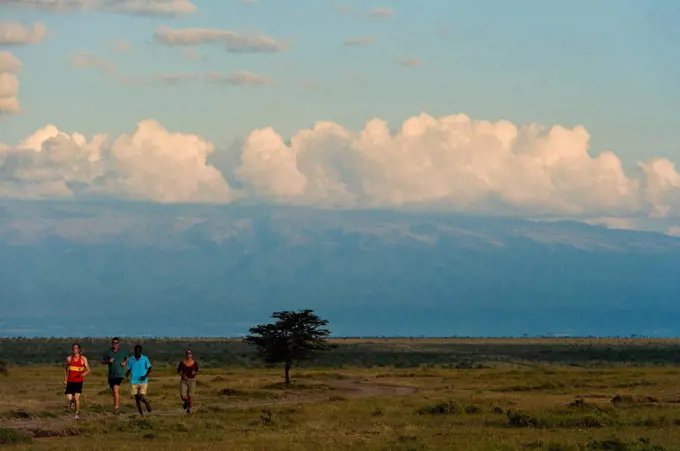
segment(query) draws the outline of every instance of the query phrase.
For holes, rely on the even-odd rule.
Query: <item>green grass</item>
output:
[[[282,384],[282,369],[202,366],[194,414],[138,417],[127,383],[122,386],[122,417],[111,416],[112,403],[107,387],[105,367],[96,363],[85,383],[82,401],[82,421],[64,419],[64,402],[61,367],[53,365],[11,367],[0,383],[0,445],[13,450],[111,450],[138,450],[140,445],[151,451],[214,449],[314,451],[361,450],[369,451],[446,450],[485,451],[535,450],[570,451],[607,450],[646,451],[680,451],[680,390],[676,366],[623,366],[618,364],[574,366],[479,359],[484,368],[438,368],[431,365],[402,369],[393,367],[323,366],[293,369],[293,385]],[[158,365],[153,371],[148,394],[155,411],[168,412],[181,410],[178,381],[172,365]],[[12,428],[18,423],[26,425],[20,430]]]

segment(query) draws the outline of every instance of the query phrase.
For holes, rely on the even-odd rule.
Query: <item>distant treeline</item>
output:
[[[680,341],[658,342],[643,340],[633,342],[629,340],[619,341],[613,339],[563,342],[548,338],[543,342],[535,339],[502,341],[464,340],[420,340],[416,339],[374,340],[341,339],[333,341],[335,348],[320,355],[300,366],[340,368],[346,366],[411,368],[426,366],[463,369],[484,367],[495,363],[554,364],[594,367],[615,365],[662,366],[680,365]],[[263,366],[254,350],[238,340],[216,339],[137,339],[121,338],[122,349],[131,351],[135,343],[142,344],[144,353],[156,364],[174,364],[183,357],[183,350],[190,347],[198,359],[206,366],[225,367],[259,367]],[[71,345],[76,340],[67,338],[47,338],[41,339],[12,338],[0,340],[0,360],[6,361],[10,366],[40,364],[60,364],[69,353]],[[99,360],[104,351],[110,346],[110,340],[99,338],[79,338],[84,354],[91,360]]]

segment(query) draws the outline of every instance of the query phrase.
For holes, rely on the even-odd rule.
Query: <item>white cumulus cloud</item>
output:
[[[613,152],[591,153],[589,132],[581,126],[571,128],[534,124],[518,125],[503,120],[496,122],[476,120],[462,114],[438,117],[423,114],[407,119],[395,133],[380,118],[369,121],[358,132],[330,122],[319,122],[287,139],[271,128],[255,129],[234,149],[213,150],[213,145],[197,135],[169,132],[153,120],[142,121],[132,134],[113,139],[97,135],[89,141],[79,134],[68,135],[49,125],[15,146],[0,147],[0,197],[34,198],[101,195],[161,202],[224,202],[243,197],[287,204],[348,208],[412,208],[539,217],[572,218],[617,228],[636,228],[636,218],[680,217],[680,177],[672,162],[662,158],[639,163],[642,170],[635,177],[626,174],[618,157]]]
[[[6,51],[0,51],[0,116],[17,113],[21,110],[18,98],[19,85],[19,81],[16,74],[20,69],[22,65],[19,59],[12,54]]]
[[[0,51],[0,73],[13,73],[18,72],[22,65],[21,61],[17,58],[11,53],[6,51]]]
[[[313,203],[321,201],[356,206],[389,206],[432,205],[462,210],[510,209],[536,213],[582,215],[602,212],[627,214],[640,208],[638,194],[639,182],[626,176],[617,157],[608,151],[594,158],[588,154],[589,135],[583,127],[567,129],[558,126],[549,128],[532,125],[519,127],[507,121],[493,122],[473,120],[463,114],[436,118],[424,114],[407,120],[396,134],[391,134],[386,122],[376,119],[368,122],[358,134],[333,123],[318,123],[310,130],[301,131],[292,137],[290,146],[282,145],[282,138],[269,130],[252,132],[266,157],[245,159],[238,170],[242,183],[255,194],[286,200],[294,193],[295,201]],[[295,164],[275,165],[281,158],[277,153],[285,154],[285,161],[295,158]],[[277,178],[258,179],[254,174],[277,172]],[[292,187],[284,186],[280,180],[291,180]],[[244,154],[255,154],[258,150],[246,148]]]
[[[645,191],[646,199],[653,208],[652,212],[653,216],[658,217],[674,216],[680,213],[680,175],[675,168],[675,164],[666,158],[656,158],[647,162],[643,162],[639,164],[645,175],[644,179],[645,183]]]
[[[105,135],[96,135],[89,141],[81,134],[66,134],[51,124],[36,132],[15,146],[0,146],[0,197],[27,199],[60,198],[102,196],[167,203],[190,202],[212,202],[221,203],[229,200],[231,195],[229,186],[217,169],[207,163],[208,156],[214,151],[213,145],[196,135],[170,132],[154,121],[148,120],[139,123],[132,134],[120,136],[113,140]]]
[[[16,45],[37,44],[41,42],[47,37],[48,33],[47,29],[44,24],[38,23],[30,27],[18,22],[0,22],[0,45]]]

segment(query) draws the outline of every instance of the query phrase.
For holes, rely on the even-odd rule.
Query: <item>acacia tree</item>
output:
[[[275,323],[257,325],[249,329],[250,334],[244,338],[243,342],[257,346],[260,355],[266,363],[284,363],[285,384],[290,384],[290,370],[293,363],[302,361],[311,358],[315,352],[330,349],[331,345],[327,341],[330,331],[322,327],[327,325],[329,321],[321,319],[309,309],[303,310],[274,312],[271,317],[277,319]]]

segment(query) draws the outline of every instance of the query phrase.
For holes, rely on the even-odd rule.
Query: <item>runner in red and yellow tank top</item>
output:
[[[90,368],[87,358],[81,354],[81,349],[79,343],[74,343],[72,347],[72,355],[67,357],[64,367],[64,383],[66,386],[65,394],[69,403],[69,408],[72,409],[75,407],[75,418],[79,419],[80,396],[82,390],[84,379],[90,372]]]
[[[81,383],[84,381],[84,377],[85,367],[83,358],[82,354],[77,356],[78,357],[72,356],[69,362],[68,369],[67,382],[74,383]]]

